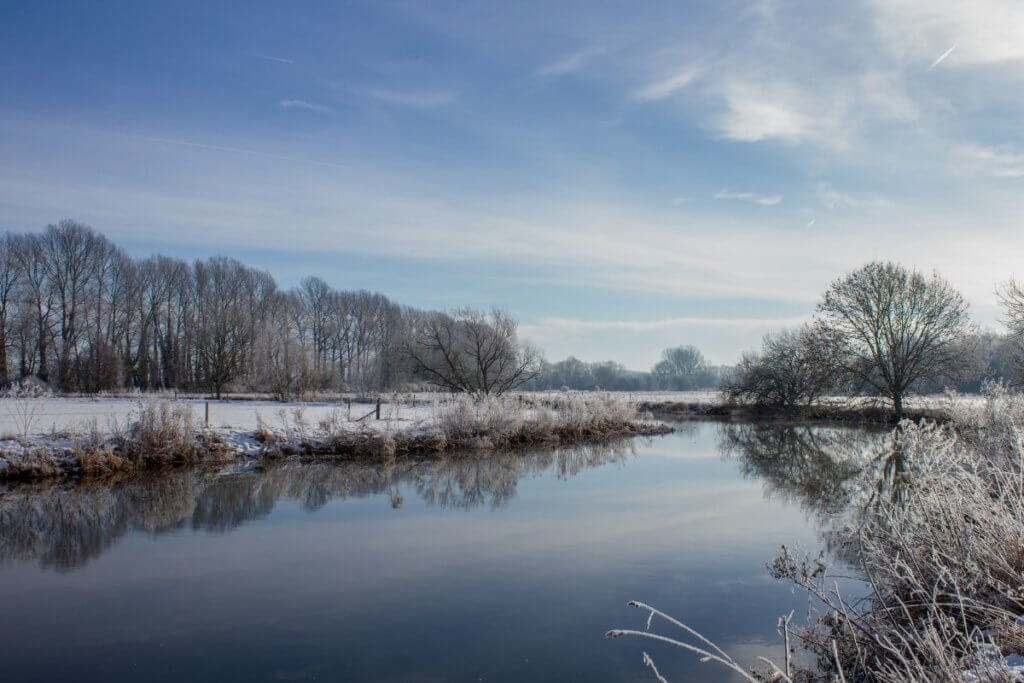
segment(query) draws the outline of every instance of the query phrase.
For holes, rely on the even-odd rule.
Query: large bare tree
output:
[[[963,341],[970,329],[968,304],[955,288],[937,274],[927,276],[894,263],[873,262],[832,283],[818,307],[818,317],[823,329],[841,345],[842,368],[852,380],[890,399],[896,416],[902,416],[905,394],[919,381],[956,380],[962,370]]]
[[[1019,382],[1024,376],[1024,290],[1016,280],[1011,279],[997,288],[997,294],[1005,312],[1004,319],[1009,331],[1009,336],[1014,349],[1014,361],[1017,377],[1013,378]]]
[[[416,325],[408,349],[415,370],[429,382],[446,390],[482,395],[501,394],[517,387],[535,377],[540,372],[542,357],[531,345],[520,343],[517,337],[517,321],[505,311],[495,308],[489,314],[470,308],[464,308],[450,313],[427,313]]]

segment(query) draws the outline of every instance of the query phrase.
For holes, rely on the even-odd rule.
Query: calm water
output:
[[[764,566],[782,543],[813,549],[823,544],[831,517],[847,504],[855,468],[842,463],[877,444],[877,436],[855,432],[698,424],[682,426],[679,433],[617,448],[588,448],[382,467],[286,464],[266,471],[178,472],[102,485],[19,486],[0,490],[0,646],[4,681],[393,681],[652,680],[639,659],[647,649],[671,680],[728,680],[727,674],[684,653],[629,639],[606,641],[602,634],[610,627],[642,627],[643,615],[624,605],[630,599],[644,600],[682,618],[744,662],[780,653],[775,627],[778,616],[807,604],[787,586],[769,579]]]

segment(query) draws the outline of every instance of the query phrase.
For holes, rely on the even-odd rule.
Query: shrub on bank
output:
[[[23,439],[16,450],[0,453],[0,478],[38,478],[63,474],[77,474],[96,475],[166,464],[185,463],[224,457],[232,453],[230,445],[214,432],[202,429],[189,406],[152,400],[140,404],[130,417],[122,422],[113,421],[107,436],[94,423],[86,435],[73,438],[62,437],[58,442],[45,445],[32,445],[28,439]]]

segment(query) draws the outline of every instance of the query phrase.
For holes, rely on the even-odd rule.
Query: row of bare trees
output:
[[[410,358],[409,349],[421,326],[452,317],[400,307],[382,295],[363,291],[336,291],[318,278],[306,278],[296,289],[281,290],[269,274],[220,256],[191,263],[162,256],[135,260],[92,228],[73,221],[63,221],[40,232],[0,236],[0,386],[34,376],[59,391],[95,391],[128,388],[222,392],[228,389],[269,391],[281,396],[293,396],[314,389],[377,390],[399,386],[424,374]],[[509,371],[494,369],[501,378]]]

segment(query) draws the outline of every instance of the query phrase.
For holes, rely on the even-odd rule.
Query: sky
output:
[[[34,2],[0,2],[0,230],[34,231],[68,217],[87,223],[138,256],[159,252],[190,259],[225,254],[271,272],[284,287],[315,274],[339,289],[371,289],[418,307],[502,306],[521,319],[521,333],[553,359],[615,360],[647,370],[667,346],[694,344],[714,363],[732,363],[766,334],[807,320],[829,282],[875,258],[943,275],[964,292],[980,325],[999,328],[996,285],[1024,271],[1019,225],[1024,199],[1024,7],[1020,0],[682,1],[611,2],[606,0],[261,2]]]

